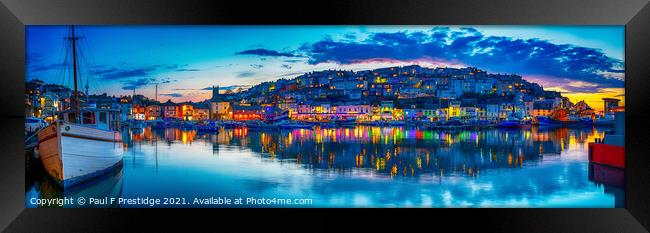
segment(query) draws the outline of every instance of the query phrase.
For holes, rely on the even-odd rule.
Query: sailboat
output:
[[[67,38],[71,43],[72,51],[74,86],[74,109],[59,112],[59,119],[38,133],[38,147],[40,158],[47,173],[63,187],[67,188],[91,179],[110,171],[114,168],[120,167],[124,152],[120,130],[119,110],[92,108],[86,108],[80,109],[79,102],[76,43],[80,37],[75,36],[74,26],[71,26],[71,35]]]

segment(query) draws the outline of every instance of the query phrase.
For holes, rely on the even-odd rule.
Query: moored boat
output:
[[[504,120],[506,121],[499,122],[497,125],[497,127],[502,128],[517,128],[521,127],[521,125],[519,121],[515,120]]]
[[[615,123],[615,117],[612,115],[608,114],[604,116],[596,118],[593,123],[596,125],[606,125],[613,126]]]
[[[388,121],[387,124],[389,126],[404,126],[406,125],[405,121]]]
[[[70,36],[66,38],[70,41],[72,53],[74,89],[72,98],[73,102],[72,109],[56,113],[60,119],[38,132],[38,153],[46,172],[59,184],[65,188],[87,181],[111,170],[119,165],[123,157],[123,151],[122,136],[120,132],[120,119],[118,110],[98,108],[80,108],[78,85],[76,44],[80,37],[75,36],[74,26],[72,26]]]
[[[593,163],[600,164],[623,169],[625,168],[625,112],[617,112],[613,132],[606,133],[602,139],[597,138],[595,141],[588,144],[588,151],[589,161]]]
[[[202,124],[197,124],[197,126],[196,126],[198,131],[206,132],[210,132],[217,133],[219,132],[221,128],[219,124],[217,122],[213,121],[209,121]]]
[[[563,123],[564,122],[554,119],[553,119],[547,116],[537,116],[536,118],[539,126],[547,126],[558,125],[562,125]]]
[[[38,133],[38,149],[40,158],[47,173],[64,187],[69,187],[93,178],[109,171],[116,166],[123,158],[123,151],[122,136],[120,132],[113,130],[117,124],[113,125],[108,121],[102,122],[101,118],[106,120],[118,118],[111,114],[109,110],[82,110],[81,113],[90,113],[101,117],[95,122],[90,121],[84,122],[86,124],[77,124],[64,121],[58,121],[45,128]],[[100,116],[104,114],[105,118]]]
[[[310,129],[314,127],[312,125],[299,122],[284,120],[279,122],[278,122],[274,125],[278,125],[283,129]]]

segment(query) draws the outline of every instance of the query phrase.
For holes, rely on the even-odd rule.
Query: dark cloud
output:
[[[288,77],[301,75],[306,73],[304,72],[291,72],[289,73],[285,73],[277,75],[277,77]]]
[[[178,69],[175,71],[187,72],[191,72],[200,71],[200,69]]]
[[[232,85],[228,86],[219,86],[219,89],[222,90],[235,90],[239,88],[243,88],[245,89],[251,87],[251,85]],[[212,90],[213,87],[211,85],[210,87],[206,87],[201,89],[202,90]]]
[[[151,72],[155,70],[154,66],[149,67],[135,68],[127,68],[121,69],[115,68],[101,69],[97,69],[90,72],[91,74],[101,76],[100,79],[105,81],[112,80],[119,80],[136,77],[143,77],[148,76]]]
[[[292,69],[292,66],[287,64],[283,64],[280,66],[286,69]]]
[[[237,77],[242,78],[246,78],[254,76],[257,73],[250,71],[242,71],[237,74]]]
[[[125,85],[121,88],[124,90],[130,90],[137,89],[152,83],[152,82],[156,80],[152,78],[141,78],[133,80],[128,80],[121,82]]]
[[[284,62],[293,63],[301,62],[303,60],[292,59],[288,59],[290,60],[284,60]]]
[[[542,75],[574,79],[596,83],[601,87],[623,87],[623,81],[602,72],[623,74],[623,61],[606,56],[601,50],[566,44],[555,44],[545,40],[537,39],[518,39],[496,36],[487,36],[482,34],[474,28],[462,28],[455,30],[444,27],[437,27],[427,32],[416,32],[372,33],[364,41],[336,40],[326,38],[312,44],[305,44],[298,50],[307,55],[309,64],[329,63],[346,64],[362,63],[375,60],[402,61],[410,62],[424,60],[460,63],[470,66],[477,66],[495,72]]]
[[[61,63],[55,63],[57,64],[39,65],[34,65],[30,67],[30,70],[33,72],[44,71],[56,69],[59,69],[63,67],[65,67],[68,65]]]
[[[179,93],[165,93],[163,94],[159,94],[163,96],[176,97],[183,97],[183,94]]]
[[[177,64],[160,64],[158,65],[154,65],[153,67],[157,68],[161,68],[169,70],[177,69],[181,66]]]
[[[260,69],[264,67],[264,65],[258,64],[252,64],[249,66],[253,67],[251,68]]]
[[[260,48],[261,49],[254,49],[246,50],[235,53],[237,55],[248,55],[267,56],[278,57],[282,56],[287,57],[297,57],[297,55],[291,53],[281,52],[273,50],[264,49]]]

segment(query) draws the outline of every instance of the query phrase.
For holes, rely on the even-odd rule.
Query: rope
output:
[[[41,128],[33,134],[27,138],[24,142],[25,143],[27,143],[30,139],[36,135],[38,135],[39,132],[48,127],[46,126],[47,127],[43,127]]]

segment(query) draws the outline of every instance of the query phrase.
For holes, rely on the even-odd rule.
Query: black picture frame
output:
[[[646,152],[650,146],[650,103],[650,51],[650,5],[648,0],[615,1],[611,0],[549,0],[545,1],[517,0],[482,1],[460,0],[427,1],[423,0],[393,0],[299,1],[223,1],[171,0],[164,1],[92,0],[0,0],[0,104],[0,139],[0,183],[3,187],[0,193],[0,228],[8,232],[72,232],[81,231],[88,232],[134,230],[128,224],[135,223],[147,231],[156,229],[171,230],[165,225],[179,222],[188,228],[230,223],[230,219],[246,219],[255,221],[252,225],[274,225],[298,222],[311,223],[313,228],[322,230],[329,228],[350,230],[330,220],[356,220],[359,216],[371,217],[356,227],[403,228],[396,221],[405,225],[451,225],[450,219],[470,221],[452,224],[460,230],[471,228],[502,232],[647,232],[650,226],[650,158]],[[25,177],[22,139],[24,111],[22,101],[24,97],[25,25],[71,25],[169,24],[180,25],[212,24],[301,25],[625,25],[626,115],[626,179],[625,209],[484,209],[357,210],[284,210],[279,214],[274,210],[177,209],[25,209]]]

